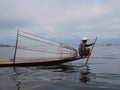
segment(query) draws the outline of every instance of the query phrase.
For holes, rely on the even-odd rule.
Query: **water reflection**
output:
[[[30,79],[30,82],[34,82],[36,79],[36,82],[39,82],[37,83],[39,86],[42,82],[42,84],[46,82],[49,83],[50,83],[56,80],[56,81],[59,80],[59,81],[66,80],[73,80],[77,82],[78,81],[82,83],[85,83],[90,82],[91,78],[92,79],[91,75],[92,77],[92,72],[91,74],[90,70],[88,66],[81,66],[65,65],[59,65],[55,66],[46,66],[48,67],[44,66],[31,67],[27,68],[29,67],[22,67],[24,68],[18,67],[14,67],[13,69],[15,73],[14,78],[13,76],[13,80],[16,84],[17,90],[21,90],[21,87],[24,86],[24,84],[23,86],[24,81],[29,81],[26,79]],[[28,84],[30,83],[28,82],[27,82]],[[38,86],[36,84],[34,85]]]
[[[21,82],[18,80],[17,80],[20,74],[18,73],[16,67],[13,67],[13,71],[15,72],[15,77],[14,75],[13,80],[16,84],[17,90],[22,90],[20,89],[21,87]]]
[[[80,76],[79,81],[83,83],[86,83],[90,81],[90,76],[91,72],[88,70],[91,70],[87,67],[89,66],[86,66],[86,69],[85,69],[80,72]]]
[[[73,66],[69,65],[55,65],[51,66],[46,66],[48,67],[44,66],[40,66],[36,68],[39,70],[42,70],[40,69],[45,70],[52,70],[52,72],[57,72],[70,73],[75,72],[75,68]]]

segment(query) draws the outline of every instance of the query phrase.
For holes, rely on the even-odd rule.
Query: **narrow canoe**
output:
[[[56,58],[52,59],[53,58],[49,59],[51,58],[47,59],[43,59],[29,60],[16,60],[15,63],[12,59],[8,59],[6,60],[0,59],[0,67],[4,67],[15,66],[32,66],[45,65],[53,65],[60,64],[68,62],[82,59],[86,58],[87,57],[82,57],[82,58],[78,56],[76,57],[72,58],[74,57],[70,58],[72,57],[61,59],[54,59]]]

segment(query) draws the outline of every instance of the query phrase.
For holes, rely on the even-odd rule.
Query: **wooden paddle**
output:
[[[85,65],[87,65],[88,61],[90,57],[95,44],[97,39],[97,38],[96,36],[94,43],[91,48],[90,52],[87,58]]]

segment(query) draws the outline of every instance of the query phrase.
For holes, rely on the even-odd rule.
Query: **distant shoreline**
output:
[[[99,46],[120,46],[120,44],[96,44]],[[10,45],[0,44],[0,47],[15,47],[15,45]],[[74,46],[74,45],[73,44],[73,46]]]
[[[13,45],[2,45],[1,43],[0,47],[16,47]]]

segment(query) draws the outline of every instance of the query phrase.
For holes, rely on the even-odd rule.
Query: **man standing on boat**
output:
[[[87,44],[86,45],[88,38],[87,37],[83,37],[81,41],[82,41],[80,45],[79,44],[78,52],[79,50],[79,54],[81,57],[85,57],[89,55],[90,55],[90,48],[86,48],[93,45],[95,43]]]

